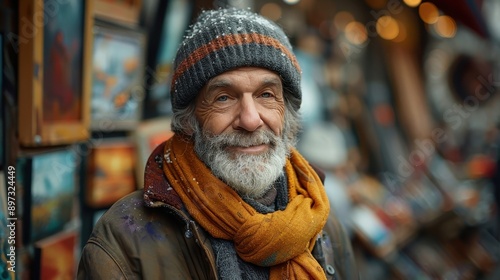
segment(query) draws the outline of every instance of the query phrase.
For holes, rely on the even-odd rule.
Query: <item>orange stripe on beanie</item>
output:
[[[203,86],[212,78],[222,73],[235,68],[249,66],[266,68],[277,73],[281,76],[284,86],[291,94],[300,99],[301,95],[300,82],[301,70],[288,39],[283,30],[274,23],[251,11],[232,8],[201,12],[202,13],[188,32],[178,50],[174,62],[174,72],[171,87],[172,105],[174,112],[185,107],[194,100]]]

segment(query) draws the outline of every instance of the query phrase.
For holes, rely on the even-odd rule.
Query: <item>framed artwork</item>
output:
[[[193,9],[193,5],[192,1],[186,0],[171,0],[169,1],[159,1],[155,24],[151,26],[148,40],[148,71],[147,75],[148,81],[148,91],[145,100],[145,110],[144,114],[146,118],[155,118],[161,116],[172,115],[172,109],[170,99],[170,88],[171,78],[173,73],[172,64],[176,51],[182,39],[185,30],[189,24],[191,19]]]
[[[384,257],[386,256],[395,250],[395,239],[391,230],[381,219],[372,208],[361,204],[353,207],[350,216],[355,234],[356,234],[372,253],[379,257]]]
[[[92,65],[92,86],[91,109],[91,126],[93,130],[132,130],[141,117],[141,108],[144,92],[143,78],[144,62],[144,34],[138,30],[134,30],[107,26],[101,23],[94,27],[94,43]]]
[[[85,200],[87,205],[94,208],[103,208],[111,206],[115,202],[124,196],[132,192],[136,189],[135,173],[135,162],[136,154],[135,145],[130,141],[118,139],[116,140],[110,140],[96,146],[91,151],[89,157],[87,180],[88,184],[86,188]]]
[[[146,163],[151,153],[157,146],[171,137],[174,133],[170,129],[170,124],[171,120],[168,116],[163,118],[156,118],[141,122],[137,127],[133,134],[133,138],[135,142],[137,151],[136,172],[138,186],[143,187],[144,172]]]
[[[39,241],[34,245],[35,267],[34,271],[35,279],[75,279],[76,275],[76,250],[78,235],[75,231],[70,231],[66,232],[62,232]]]
[[[62,230],[73,218],[74,201],[76,197],[76,185],[78,181],[77,174],[79,168],[76,154],[71,150],[67,149],[37,154],[26,158],[23,166],[24,202],[23,229],[24,239],[26,243],[31,243],[47,237]]]
[[[19,2],[19,76],[23,78],[19,85],[19,141],[22,146],[43,146],[65,144],[88,139],[90,83],[90,62],[92,42],[92,33],[93,19],[90,13],[93,1],[70,0],[57,2],[37,0],[28,0]]]
[[[95,9],[94,11],[96,16],[103,19],[133,25],[137,25],[138,23],[142,5],[142,0],[95,0]]]

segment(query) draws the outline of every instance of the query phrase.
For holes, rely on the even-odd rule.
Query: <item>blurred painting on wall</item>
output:
[[[27,159],[25,167],[26,177],[28,185],[25,190],[26,198],[24,207],[27,220],[25,224],[27,228],[23,231],[26,242],[30,243],[47,237],[64,229],[65,225],[70,222],[73,216],[73,209],[76,192],[77,173],[76,154],[70,149],[34,155],[34,156]]]
[[[77,0],[71,0],[57,5],[57,12],[53,12],[47,18],[47,24],[44,25],[44,43],[43,52],[44,58],[43,71],[44,75],[43,84],[44,91],[43,100],[43,121],[79,121],[81,113],[82,79],[83,31],[84,20],[83,13],[84,2]]]
[[[145,101],[145,116],[148,118],[153,118],[161,116],[167,116],[172,114],[172,107],[170,101],[170,84],[173,73],[172,64],[176,51],[182,39],[184,32],[190,21],[193,10],[193,5],[192,1],[186,0],[172,0],[165,4],[165,9],[158,11],[160,17],[162,17],[163,23],[151,32],[157,32],[160,34],[153,34],[149,47],[149,55],[153,56],[153,64],[148,66],[155,71],[147,74],[152,75],[151,81]]]
[[[29,147],[50,146],[73,143],[79,141],[88,139],[89,134],[90,60],[92,41],[91,27],[93,26],[92,7],[93,1],[66,0],[62,1],[32,1],[19,1],[19,16],[18,29],[29,36],[20,40],[16,46],[18,54],[18,75],[22,78],[22,82],[18,83],[18,101],[19,107],[17,111],[19,136],[19,141],[22,146]]]
[[[136,147],[130,142],[118,140],[116,141],[109,140],[109,142],[103,143],[93,148],[90,154],[88,169],[88,185],[86,191],[86,202],[90,207],[99,208],[109,207],[115,202],[124,196],[132,192],[136,189],[136,184],[134,171]]]
[[[77,233],[73,231],[63,232],[47,238],[35,243],[35,273],[39,278],[36,279],[75,279],[76,273],[75,252],[75,248],[78,238]]]
[[[142,0],[95,0],[95,12],[96,16],[102,18],[106,20],[119,22],[125,24],[131,25],[135,25],[138,23],[142,5]]]
[[[91,121],[91,126],[93,130],[117,130],[122,129],[127,130],[131,130],[141,117],[141,108],[144,92],[143,78],[144,62],[144,36],[141,32],[133,30],[107,27],[103,25],[96,25],[94,28],[94,47],[92,73]]]

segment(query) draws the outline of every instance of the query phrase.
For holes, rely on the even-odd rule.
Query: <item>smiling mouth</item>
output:
[[[260,154],[266,152],[269,148],[269,144],[261,144],[259,145],[254,145],[245,147],[243,146],[229,146],[226,148],[230,151],[238,153],[253,154]]]

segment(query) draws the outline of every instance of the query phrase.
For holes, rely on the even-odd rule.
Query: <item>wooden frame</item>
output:
[[[44,7],[44,0],[24,0],[19,3],[19,93],[19,105],[18,118],[19,140],[22,146],[28,147],[66,144],[89,139],[89,126],[90,68],[91,63],[92,33],[93,19],[91,15],[93,0],[82,1],[72,0],[74,5],[81,5],[81,21],[70,13],[63,13],[63,9],[68,9],[71,4],[66,1],[61,4],[55,0],[50,7]],[[59,19],[66,16],[63,24],[56,24]],[[64,32],[69,28],[75,28],[70,32]],[[59,71],[52,71],[47,68],[54,69],[58,67]],[[47,92],[50,87],[56,91]],[[80,11],[77,7],[73,12]]]
[[[95,0],[95,15],[100,18],[113,21],[117,21],[123,23],[133,25],[137,25],[138,23],[142,5],[142,0],[117,1],[113,0]],[[122,3],[127,2],[129,3]]]

